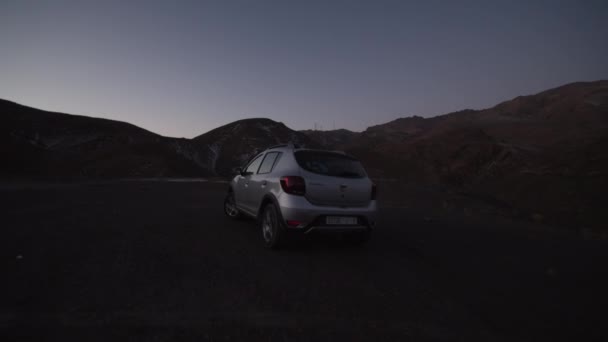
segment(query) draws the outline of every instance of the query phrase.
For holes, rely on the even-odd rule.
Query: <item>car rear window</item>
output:
[[[258,171],[258,174],[262,174],[269,173],[271,172],[279,155],[279,152],[270,152],[265,155],[265,156],[263,161]]]
[[[254,174],[258,169],[262,160],[262,156],[261,154],[252,159],[252,160],[248,165],[246,168],[245,172],[250,174]]]
[[[296,151],[295,156],[296,160],[300,167],[310,172],[323,175],[336,177],[349,178],[362,178],[366,176],[365,170],[359,161],[349,156],[338,153],[323,151]]]

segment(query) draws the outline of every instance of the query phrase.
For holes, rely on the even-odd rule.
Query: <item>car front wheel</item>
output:
[[[237,210],[235,199],[234,192],[230,191],[227,195],[224,201],[224,212],[227,216],[231,218],[236,219],[240,218],[241,215],[238,209]]]

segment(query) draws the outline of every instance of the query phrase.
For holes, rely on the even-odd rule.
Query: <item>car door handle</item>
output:
[[[264,181],[261,183],[262,187],[263,187],[267,185],[267,181]]]

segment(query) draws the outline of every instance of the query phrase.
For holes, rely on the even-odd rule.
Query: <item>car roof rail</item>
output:
[[[267,150],[273,149],[276,148],[281,148],[285,147],[293,150],[302,148],[297,144],[292,143],[294,142],[290,142],[286,144],[281,144],[272,146],[267,148]]]
[[[286,147],[289,145],[283,144],[278,144],[280,145],[275,145],[267,148],[267,150],[277,148]]]

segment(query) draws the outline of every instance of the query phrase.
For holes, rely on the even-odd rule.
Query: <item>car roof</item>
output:
[[[348,156],[352,158],[354,158],[347,154],[343,151],[335,150],[313,149],[306,148],[302,148],[297,145],[292,145],[284,144],[282,145],[278,145],[270,147],[263,151],[264,152],[278,151],[282,152],[291,151],[295,152],[298,151],[310,151],[317,152],[334,153],[343,155]]]

